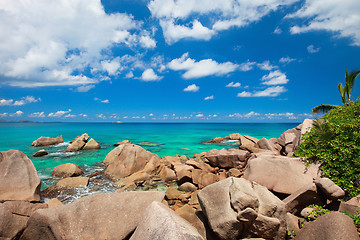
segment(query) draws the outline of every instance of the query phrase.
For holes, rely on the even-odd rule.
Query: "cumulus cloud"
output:
[[[187,86],[184,90],[184,91],[189,92],[196,92],[201,88],[199,87],[194,84]]]
[[[304,19],[305,23],[302,25],[296,25],[290,28],[291,34],[296,34],[305,33],[310,31],[325,30],[334,33],[338,37],[349,37],[352,41],[354,45],[360,46],[360,17],[359,13],[360,9],[360,1],[356,0],[332,0],[326,1],[326,5],[323,0],[306,0],[302,7],[297,12],[287,15],[287,18],[297,18]]]
[[[48,114],[48,118],[49,117],[57,118],[62,117],[66,114],[70,113],[71,111],[71,109],[70,109],[66,111],[61,110],[54,113],[52,112]]]
[[[133,78],[134,76],[133,72],[132,71],[128,72],[125,76],[127,78]]]
[[[248,71],[252,70],[254,66],[256,63],[257,62],[251,62],[248,60],[247,62],[240,64],[239,68],[240,70],[245,72]]]
[[[101,61],[101,63],[102,69],[108,73],[108,75],[116,75],[117,72],[120,68],[120,58],[118,57],[112,60],[107,60]]]
[[[19,110],[14,113],[8,115],[11,117],[19,117],[23,115],[23,112]]]
[[[320,48],[315,48],[314,45],[310,45],[307,47],[307,51],[310,53],[315,53],[319,52]]]
[[[283,64],[288,64],[296,60],[297,59],[291,58],[288,56],[287,57],[283,57],[278,61]]]
[[[237,97],[274,97],[278,96],[282,93],[288,91],[282,86],[274,86],[276,87],[271,87],[264,89],[266,90],[250,92],[244,91],[240,93],[238,93]]]
[[[265,61],[263,63],[259,63],[257,64],[260,69],[269,71],[275,68],[277,68],[277,66],[275,66],[271,65],[269,60]]]
[[[204,117],[204,115],[200,113],[200,114],[195,115],[195,117],[201,118],[199,117]]]
[[[214,96],[212,95],[210,96],[208,96],[203,99],[205,100],[210,100],[214,99]]]
[[[190,58],[188,53],[186,53],[181,56],[181,58],[173,59],[168,65],[169,68],[175,71],[185,70],[185,72],[182,76],[183,78],[188,79],[199,78],[214,75],[218,76],[222,76],[235,71],[239,66],[239,65],[231,63],[232,62],[219,63],[211,59],[205,59],[198,62]]]
[[[241,86],[241,83],[237,82],[236,83],[232,82],[231,82],[225,86],[227,87],[231,87],[236,88]]]
[[[149,68],[145,70],[142,74],[141,79],[144,81],[158,81],[162,79],[163,77],[157,75],[152,68]]]
[[[21,106],[30,103],[35,103],[42,100],[40,98],[36,98],[32,96],[25,96],[27,97],[23,97],[19,100],[7,99],[0,99],[0,106]]]
[[[267,85],[280,85],[285,84],[289,81],[286,76],[286,74],[281,72],[282,71],[276,70],[274,71],[272,71],[268,74],[263,76],[262,79],[262,84]]]
[[[163,32],[165,38],[168,44],[171,44],[182,39],[187,38],[208,40],[218,32],[234,27],[242,27],[259,20],[264,16],[268,14],[272,11],[276,11],[281,6],[291,4],[298,0],[270,0],[248,1],[222,0],[189,0],[185,1],[181,0],[153,0],[147,5],[153,17],[159,19]],[[202,16],[209,25],[205,26],[198,20]],[[187,23],[187,27],[180,23],[183,22]]]
[[[30,114],[27,116],[34,118],[44,118],[45,116],[44,112],[35,112]]]
[[[94,85],[86,85],[78,87],[75,89],[79,92],[87,92],[96,86]]]
[[[103,100],[96,97],[95,96],[94,100],[102,103],[109,103],[109,100],[107,99]]]
[[[55,2],[46,0],[26,1],[2,0],[0,4],[0,29],[3,29],[0,33],[0,69],[1,83],[13,86],[27,87],[50,86],[83,85],[96,83],[100,80],[89,78],[84,73],[87,68],[93,69],[98,67],[102,58],[107,55],[106,50],[117,44],[126,44],[130,39],[132,35],[130,31],[138,31],[140,24],[133,20],[132,16],[121,13],[106,14],[100,0],[81,0],[73,1],[67,0]]]
[[[149,49],[157,47],[156,46],[156,41],[149,36],[147,35],[143,35],[145,36],[141,36],[139,40],[141,46],[145,48],[149,48]]]

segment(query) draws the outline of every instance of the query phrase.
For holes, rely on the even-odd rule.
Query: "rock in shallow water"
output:
[[[63,143],[63,139],[62,136],[59,136],[55,138],[51,137],[41,137],[34,141],[31,146],[36,146],[34,147],[42,146],[55,145],[53,144]]]
[[[78,165],[71,163],[68,163],[60,165],[56,167],[55,167],[52,173],[52,177],[53,176],[64,178],[69,177],[74,177],[79,176],[84,174],[84,173],[80,168]]]

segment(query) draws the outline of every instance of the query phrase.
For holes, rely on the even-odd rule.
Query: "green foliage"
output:
[[[342,188],[347,193],[347,197],[353,197],[360,194],[360,103],[358,101],[346,106],[341,106],[332,110],[322,118],[316,121],[310,132],[304,135],[304,141],[300,146],[298,151],[296,151],[295,156],[308,158],[308,162],[315,162],[319,161],[321,165],[322,174],[329,178]]]
[[[344,213],[351,218],[352,218],[353,221],[355,226],[357,227],[359,235],[360,235],[360,211],[356,211],[358,215],[351,215],[347,213]]]
[[[331,212],[330,210],[326,209],[321,206],[312,204],[312,205],[309,206],[309,207],[314,209],[304,218],[308,221],[315,220],[321,216],[325,215],[326,214]]]

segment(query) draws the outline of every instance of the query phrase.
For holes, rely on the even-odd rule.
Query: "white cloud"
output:
[[[281,28],[278,26],[277,26],[273,33],[277,34],[281,34],[282,32]]]
[[[160,26],[162,27],[164,36],[167,44],[168,43],[170,45],[180,40],[181,39],[185,39],[189,38],[201,40],[210,40],[211,38],[215,33],[215,31],[203,26],[198,20],[194,20],[191,24],[191,26],[178,25],[174,24],[174,20],[170,19],[172,20],[160,20]]]
[[[191,92],[196,92],[201,88],[199,87],[194,84],[187,86],[184,90],[184,91]]]
[[[271,65],[269,60],[266,60],[268,61],[264,61],[263,63],[258,63],[257,65],[260,69],[269,71],[275,68],[277,68],[277,66],[275,66]]]
[[[360,46],[360,13],[359,15],[360,7],[360,1],[356,0],[328,0],[325,4],[323,0],[306,0],[300,9],[296,12],[287,16],[289,18],[300,18],[305,20],[305,23],[300,26],[296,25],[290,28],[291,34],[305,33],[311,31],[325,30],[334,33],[338,37],[349,37],[352,41],[354,45]]]
[[[70,114],[68,114],[63,117],[68,118],[73,118],[77,116],[72,114],[68,113]]]
[[[106,119],[106,116],[105,115],[101,113],[102,114],[96,114],[96,116],[97,118]]]
[[[19,117],[23,115],[23,112],[19,110],[14,113],[8,115],[11,117]]]
[[[284,64],[288,64],[296,60],[296,59],[291,58],[288,56],[286,57],[282,57],[279,61],[279,62]]]
[[[214,96],[212,95],[210,96],[208,96],[203,99],[205,100],[210,100],[214,99]]]
[[[159,76],[154,72],[152,68],[149,68],[145,70],[142,74],[141,79],[144,81],[158,81],[162,79],[164,77]]]
[[[127,78],[133,78],[134,76],[133,72],[132,71],[128,72],[125,76]]]
[[[0,113],[0,117],[7,117],[8,115],[8,113],[4,112],[6,113]]]
[[[248,71],[252,70],[254,66],[256,63],[257,62],[250,62],[249,60],[245,63],[240,64],[240,67],[239,65],[240,70],[245,72]]]
[[[259,116],[260,114],[253,111],[250,112],[244,115],[245,118],[250,118],[255,116]]]
[[[67,110],[69,111],[63,111],[61,110],[54,113],[52,112],[48,114],[48,117],[52,117],[57,118],[64,116],[66,114],[70,113],[71,111],[71,109]]]
[[[141,36],[139,42],[140,40],[140,45],[145,48],[155,48],[156,46],[156,41],[149,36],[147,35],[143,36]]]
[[[268,14],[272,11],[276,11],[280,6],[294,3],[296,0],[269,0],[247,1],[221,0],[153,0],[147,5],[153,17],[159,19],[166,41],[170,44],[184,38],[188,38],[208,40],[218,32],[234,27],[242,27],[259,20],[264,16]],[[198,20],[201,16],[210,26],[205,26]],[[190,23],[191,27],[180,25],[180,22]]]
[[[271,71],[268,75],[264,75],[262,78],[262,84],[267,85],[280,85],[285,84],[289,81],[286,76],[286,74],[281,72],[282,71],[276,70],[275,71]]]
[[[83,85],[85,86],[80,86],[75,89],[79,92],[87,92],[96,86],[94,85]]]
[[[93,99],[96,101],[98,101],[102,103],[109,103],[109,100],[107,99],[103,100],[96,97]]]
[[[204,117],[204,115],[200,113],[200,114],[195,115],[195,117],[200,117],[198,118],[203,117]]]
[[[315,48],[314,45],[310,45],[307,47],[307,51],[310,53],[315,53],[319,52],[320,48]]]
[[[44,118],[45,116],[44,112],[36,112],[32,113],[28,115],[29,117],[38,118]]]
[[[110,75],[116,75],[117,72],[120,68],[120,58],[118,57],[112,60],[107,60],[101,61],[101,65],[103,70],[105,71]]]
[[[241,86],[241,83],[237,82],[236,83],[232,82],[231,82],[225,86],[227,87],[231,87],[236,88]]]
[[[131,36],[130,31],[139,29],[140,24],[133,20],[132,16],[121,13],[106,14],[100,0],[79,0],[75,1],[67,0],[54,2],[45,0],[27,1],[1,0],[0,5],[0,30],[0,60],[1,64],[0,69],[1,83],[13,86],[27,87],[50,86],[64,86],[93,84],[100,80],[90,78],[82,73],[88,68],[93,69],[99,66],[101,59],[106,58],[108,49],[116,44],[127,43]]]
[[[218,76],[222,76],[235,71],[239,66],[239,65],[231,63],[232,62],[218,63],[211,59],[205,59],[198,62],[190,58],[188,53],[186,53],[181,56],[181,58],[173,59],[168,65],[169,68],[176,71],[184,70],[186,71],[182,76],[183,78],[188,79],[199,78],[214,75]]]
[[[154,114],[152,113],[150,113],[149,116],[154,116]]]
[[[237,97],[275,97],[281,94],[282,93],[288,91],[282,86],[274,86],[276,87],[271,87],[264,89],[266,90],[260,91],[256,91],[252,93],[250,92],[244,91],[240,93],[238,93]]]
[[[9,100],[4,99],[0,99],[0,106],[21,106],[30,103],[35,103],[42,100],[40,98],[36,98],[32,96],[25,96],[27,97],[23,97],[19,100],[7,99]]]

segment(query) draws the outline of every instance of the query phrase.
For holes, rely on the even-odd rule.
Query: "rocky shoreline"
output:
[[[55,167],[52,175],[59,180],[56,184],[40,191],[41,181],[31,160],[22,152],[15,150],[0,152],[0,239],[255,239],[360,239],[351,218],[337,211],[343,211],[354,215],[359,208],[359,196],[346,202],[340,200],[345,197],[345,192],[328,178],[322,178],[319,164],[305,164],[304,159],[291,157],[302,141],[302,135],[311,129],[313,121],[306,119],[302,124],[285,132],[277,139],[257,139],[235,133],[225,137],[217,137],[205,143],[210,144],[232,144],[235,148],[219,150],[215,149],[188,157],[179,155],[162,157],[126,140],[115,144],[115,148],[110,151],[102,163],[104,170],[95,172],[86,177],[80,166],[69,163]],[[75,138],[65,151],[70,152],[102,148],[99,144],[85,133]],[[89,184],[101,188],[111,182],[115,188],[113,193],[94,193],[66,205],[67,198],[80,189],[89,189]],[[312,203],[336,211],[309,222],[308,217],[313,211],[307,207]],[[39,147],[64,142],[61,136],[56,138],[44,137],[35,140],[31,145]],[[152,146],[160,143],[143,142],[142,146]],[[45,153],[40,149],[38,156]],[[90,190],[96,192],[96,187]]]

